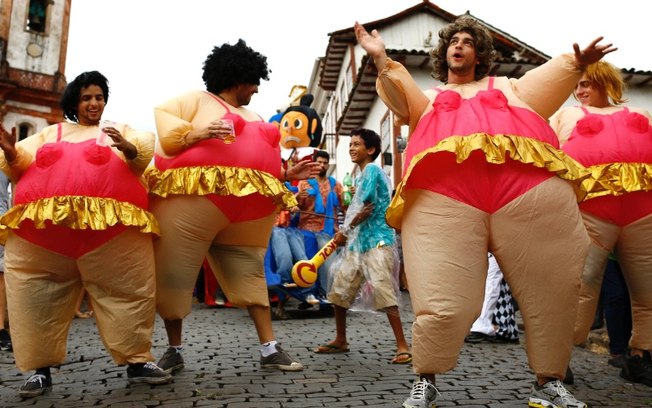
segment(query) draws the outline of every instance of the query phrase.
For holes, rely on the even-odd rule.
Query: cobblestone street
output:
[[[350,312],[348,335],[351,351],[346,354],[313,354],[312,347],[333,339],[334,323],[331,310],[298,310],[290,305],[291,320],[274,321],[276,334],[285,349],[306,366],[305,371],[289,373],[260,369],[257,339],[253,326],[245,311],[238,309],[216,309],[195,305],[193,312],[184,323],[185,339],[184,356],[187,367],[175,375],[173,383],[163,386],[127,385],[125,368],[115,366],[104,350],[92,319],[74,319],[71,332],[67,362],[53,376],[53,391],[39,398],[21,400],[16,393],[26,377],[14,367],[12,353],[0,352],[0,407],[6,407],[194,407],[262,408],[287,407],[399,407],[409,393],[413,376],[410,365],[405,366],[388,364],[394,353],[394,340],[384,314]],[[440,395],[437,407],[526,407],[533,376],[528,367],[522,344],[485,344],[464,345],[457,369],[437,378]],[[570,388],[578,398],[593,407],[652,407],[652,390],[644,385],[628,383],[618,376],[618,369],[607,364],[607,356],[584,348],[575,348],[571,366],[575,373],[575,385]],[[153,352],[158,360],[167,347],[162,321],[157,318]],[[404,294],[402,314],[406,334],[410,340],[413,317],[408,296]]]

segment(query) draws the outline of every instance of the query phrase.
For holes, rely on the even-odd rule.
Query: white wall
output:
[[[38,34],[25,30],[28,0],[15,1],[12,9],[11,22],[8,41],[7,60],[11,67],[51,75],[58,71],[61,48],[62,24],[65,2],[61,0],[56,1],[48,7],[49,24],[45,34]],[[29,43],[35,43],[42,48],[43,54],[39,57],[30,57],[26,51]],[[101,25],[100,20],[97,25]]]

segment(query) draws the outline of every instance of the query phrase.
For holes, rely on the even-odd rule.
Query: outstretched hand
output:
[[[314,162],[305,160],[299,162],[288,168],[287,173],[287,181],[292,180],[302,180],[317,176],[319,174],[321,167],[319,163]]]
[[[574,42],[573,47],[575,55],[575,59],[578,65],[583,68],[600,60],[607,54],[615,51],[619,48],[615,47],[614,48],[612,43],[603,45],[597,44],[605,38],[601,36],[592,41],[587,47],[581,50],[578,44]]]
[[[16,128],[12,126],[11,132],[8,132],[0,123],[0,149],[2,149],[5,155],[5,159],[9,162],[12,162],[16,157],[16,143],[17,139],[16,134]]]
[[[362,48],[373,58],[377,68],[380,70],[384,65],[387,57],[384,41],[376,29],[372,30],[370,34],[361,24],[356,21],[354,24],[354,31],[356,39]]]

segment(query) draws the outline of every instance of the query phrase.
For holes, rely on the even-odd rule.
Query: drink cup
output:
[[[231,144],[235,142],[236,140],[235,129],[234,125],[233,120],[229,119],[221,119],[222,125],[223,127],[231,129],[229,135],[225,136],[223,140],[224,144]]]
[[[106,127],[110,127],[114,125],[114,122],[106,120],[102,120],[99,124],[100,133],[96,139],[96,143],[97,145],[107,147],[105,146],[110,146],[112,142],[112,139],[105,133],[103,129]]]

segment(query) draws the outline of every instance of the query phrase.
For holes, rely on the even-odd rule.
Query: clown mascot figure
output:
[[[313,94],[306,94],[301,97],[299,105],[288,107],[281,117],[279,124],[281,135],[280,145],[282,149],[282,155],[285,160],[297,161],[309,159],[314,150],[320,146],[322,142],[322,126],[320,117],[316,110],[310,107],[314,99]]]
[[[268,268],[268,285],[280,289],[282,299],[288,295],[296,298],[303,302],[301,308],[327,302],[325,300],[329,261],[319,268],[319,274],[316,284],[304,289],[297,288],[291,277],[291,270],[294,263],[311,257],[332,238],[338,226],[336,221],[342,199],[342,185],[331,176],[327,176],[330,158],[327,152],[318,149],[322,140],[322,123],[316,110],[310,107],[314,99],[313,95],[306,94],[301,97],[299,105],[289,107],[278,120],[281,136],[280,144],[283,156],[289,166],[305,161],[313,161],[319,164],[319,175],[287,187],[297,193],[299,211],[294,213],[290,221],[281,215],[272,233],[270,249],[267,254]],[[277,317],[286,317],[281,299],[276,310]]]

